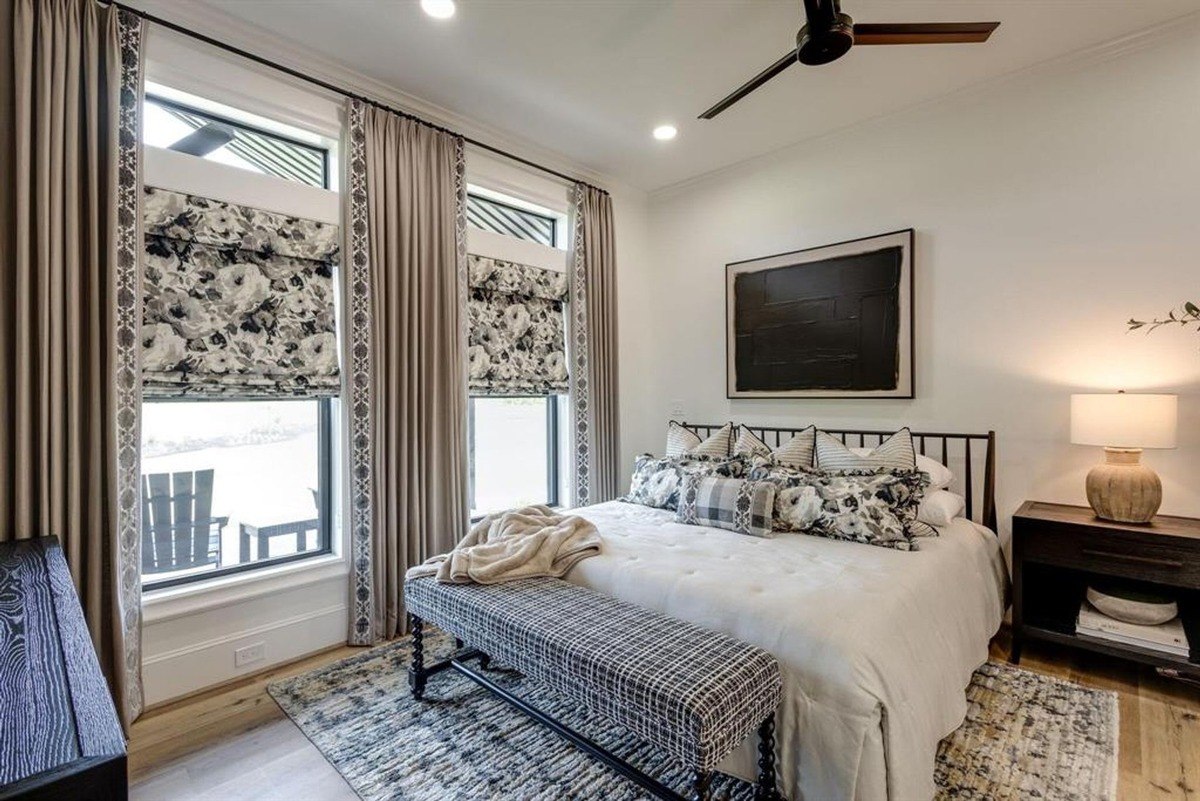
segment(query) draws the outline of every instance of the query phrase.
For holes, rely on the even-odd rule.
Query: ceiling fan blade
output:
[[[777,61],[700,115],[699,119],[711,119],[725,110],[776,76],[788,67],[797,62],[795,50],[791,50]]]
[[[953,43],[977,43],[986,42],[992,33],[1000,24],[999,22],[980,22],[974,23],[854,24],[854,45],[938,44]]]
[[[210,122],[204,126],[194,131],[172,144],[167,148],[175,151],[202,157],[218,149],[233,140],[236,135],[236,130],[230,126],[215,122]]]

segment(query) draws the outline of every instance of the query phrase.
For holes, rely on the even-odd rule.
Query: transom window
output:
[[[185,103],[148,93],[143,108],[143,140],[146,144],[180,152],[258,173],[321,188],[329,188],[330,153],[326,148],[189,105]]]
[[[558,247],[557,232],[558,219],[551,215],[541,213],[474,192],[468,192],[466,210],[468,224],[479,229],[545,245],[549,247]]]

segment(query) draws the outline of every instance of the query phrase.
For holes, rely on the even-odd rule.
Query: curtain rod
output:
[[[468,137],[450,129],[421,118],[415,114],[390,106],[384,103],[356,93],[337,85],[229,44],[115,0],[99,0],[110,5],[115,6],[148,22],[158,25],[319,87],[331,92],[387,111],[422,124],[441,132],[460,138],[463,142],[559,178],[570,183],[581,183],[605,194],[609,192],[592,184],[481,141]]]

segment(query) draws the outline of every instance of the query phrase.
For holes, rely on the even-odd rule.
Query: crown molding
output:
[[[614,177],[577,163],[561,153],[532,142],[510,131],[494,127],[403,91],[387,83],[361,73],[340,62],[312,52],[301,45],[264,28],[246,22],[205,3],[180,3],[169,0],[126,0],[129,6],[338,86],[352,93],[373,99],[465,136],[511,152],[527,159],[602,187],[623,183]],[[323,94],[329,94],[328,90],[312,85],[281,72],[275,72],[278,78]],[[263,69],[267,68],[212,48],[228,58]],[[541,175],[545,174],[513,161],[513,166]],[[211,47],[197,41],[197,47]]]
[[[1047,76],[1053,73],[1090,67],[1109,62],[1172,39],[1200,36],[1200,12],[1191,12],[1154,26],[1048,59],[962,87],[911,105],[853,122],[814,136],[805,138],[647,192],[648,201],[655,202],[671,198],[705,183],[766,164],[788,154],[834,142],[854,131],[879,126],[907,115],[928,110],[941,104],[975,96],[1018,81]]]

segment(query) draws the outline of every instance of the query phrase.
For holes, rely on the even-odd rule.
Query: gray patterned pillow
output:
[[[744,425],[739,425],[737,429],[738,435],[732,452],[736,455],[768,457],[776,464],[794,468],[812,468],[814,461],[814,448],[816,429],[814,425],[800,431],[773,450],[760,438]]]
[[[777,485],[773,525],[779,529],[903,550],[919,550],[915,538],[919,534],[916,516],[920,501],[929,482],[928,474],[914,470],[885,470],[805,471],[770,467],[757,461],[749,472],[750,479],[768,481]]]
[[[733,423],[727,423],[703,441],[697,434],[676,422],[669,421],[665,457],[698,456],[710,458],[726,458],[730,455],[733,430]]]
[[[646,506],[676,510],[682,478],[687,474],[716,475],[727,477],[739,477],[745,474],[746,462],[740,458],[714,460],[689,456],[667,457],[656,457],[644,453],[636,458],[629,493],[621,500]]]
[[[818,468],[830,470],[873,469],[894,469],[911,470],[916,468],[916,456],[909,428],[902,428],[865,455],[857,454],[838,439],[823,431],[817,432],[815,443],[815,464]]]
[[[755,482],[742,479],[707,476],[692,473],[684,476],[676,516],[676,522],[696,525],[713,526],[744,534],[761,537],[773,537],[772,520],[776,487],[771,482]]]

